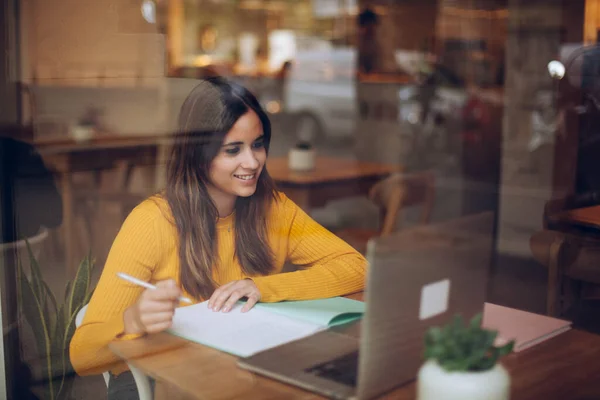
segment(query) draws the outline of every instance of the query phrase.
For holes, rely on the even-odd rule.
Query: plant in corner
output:
[[[74,372],[69,356],[69,344],[74,333],[76,316],[83,306],[88,303],[93,291],[90,283],[94,262],[90,254],[83,258],[72,281],[67,282],[63,300],[59,303],[46,282],[43,279],[40,266],[27,242],[30,266],[29,277],[25,272],[20,259],[18,263],[18,302],[20,311],[25,317],[33,332],[39,357],[41,363],[42,379],[46,384],[46,391],[44,398],[53,400],[66,399],[70,397],[72,381],[71,377]]]
[[[494,345],[498,332],[485,329],[481,327],[482,315],[478,314],[466,326],[460,316],[456,316],[452,322],[443,327],[434,327],[429,329],[425,336],[425,361],[418,374],[418,400],[428,400],[439,399],[452,400],[456,399],[465,400],[485,399],[490,400],[508,400],[510,392],[510,376],[499,362],[500,358],[512,352],[514,340],[500,347]]]

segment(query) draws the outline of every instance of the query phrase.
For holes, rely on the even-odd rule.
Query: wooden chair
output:
[[[569,308],[574,307],[576,312],[584,299],[600,299],[600,237],[574,228],[569,228],[567,224],[559,222],[555,217],[558,213],[574,208],[586,207],[590,205],[590,201],[596,202],[595,196],[588,196],[581,201],[574,201],[567,199],[550,201],[545,207],[544,214],[544,230],[536,233],[530,238],[530,248],[534,259],[544,266],[548,268],[547,299],[547,314],[553,316],[562,316]]]
[[[138,394],[140,400],[149,400],[153,399],[153,391],[149,380],[147,376],[140,370],[128,363],[128,366],[133,375],[137,390]],[[88,304],[87,304],[80,309],[76,316],[75,323],[77,329],[82,323],[87,310]],[[110,378],[110,373],[107,371],[102,373],[105,383],[108,389]]]
[[[530,241],[530,247],[534,257],[539,263],[548,268],[547,299],[547,314],[551,316],[561,316],[573,306],[576,314],[582,301],[593,299],[600,300],[600,239],[585,237],[558,231],[544,230],[533,235]]]
[[[435,174],[431,171],[425,171],[411,174],[395,174],[379,182],[371,188],[368,198],[380,208],[380,230],[353,228],[349,228],[334,232],[338,236],[354,247],[358,251],[364,254],[368,240],[373,237],[389,235],[398,229],[398,222],[405,208],[418,205],[422,205],[418,223],[424,224],[429,222],[433,208],[435,195]]]

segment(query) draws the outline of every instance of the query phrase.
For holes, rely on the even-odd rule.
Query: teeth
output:
[[[254,178],[255,174],[251,174],[253,175],[233,175],[237,178],[244,180],[250,180]]]

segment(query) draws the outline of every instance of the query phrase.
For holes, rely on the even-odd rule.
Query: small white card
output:
[[[450,286],[450,282],[449,278],[444,280],[429,284],[422,287],[420,305],[419,316],[420,320],[427,319],[443,313],[447,311],[448,305]]]

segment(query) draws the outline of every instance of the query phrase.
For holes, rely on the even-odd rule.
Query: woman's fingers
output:
[[[174,280],[159,281],[156,285],[156,289],[146,289],[138,301],[137,308],[138,317],[136,318],[147,333],[153,333],[162,331],[171,326],[173,316],[176,308],[179,303],[178,299],[181,294],[181,290],[177,286]]]
[[[146,332],[151,333],[160,331],[156,326],[165,326],[161,330],[167,329],[171,325],[175,310],[175,305],[172,300],[162,301],[163,302],[151,301],[141,302],[139,305],[139,321]]]
[[[223,305],[233,291],[233,285],[229,286],[220,288],[211,296],[212,302],[211,310],[215,311],[220,311]]]
[[[166,311],[164,312],[150,313],[142,315],[141,318],[142,322],[146,327],[151,325],[163,323],[167,322],[171,322],[173,317],[174,313],[173,311]]]
[[[223,301],[225,301],[227,295],[229,288],[233,286],[237,281],[233,281],[226,284],[220,287],[214,291],[210,298],[208,302],[208,308],[218,312],[220,310],[216,308],[217,302],[220,308]]]
[[[244,297],[248,297],[249,304],[244,307],[246,312],[253,307],[256,302],[260,299],[260,292],[252,280],[246,279],[232,282],[216,290],[211,297],[209,304],[209,308],[211,308],[215,311],[229,312],[233,307],[237,301]]]
[[[156,284],[156,289],[150,289],[146,290],[148,297],[153,300],[160,301],[165,300],[169,300],[173,301],[178,299],[181,294],[181,290],[177,286],[174,280],[170,279],[169,280],[161,281]]]
[[[229,295],[225,301],[223,305],[222,310],[224,312],[229,312],[233,307],[237,301],[246,296],[250,294],[244,289],[246,288],[237,288],[230,292]]]
[[[146,332],[149,333],[158,333],[163,331],[171,327],[172,321],[166,321],[168,322],[164,322],[151,325],[146,327]]]
[[[157,301],[150,300],[140,303],[140,312],[148,312],[150,313],[167,311],[174,310],[177,304],[170,300],[162,301]]]
[[[245,313],[246,312],[250,310],[259,300],[260,299],[260,295],[254,294],[252,294],[248,296],[248,299],[246,303],[242,308],[241,312]]]

